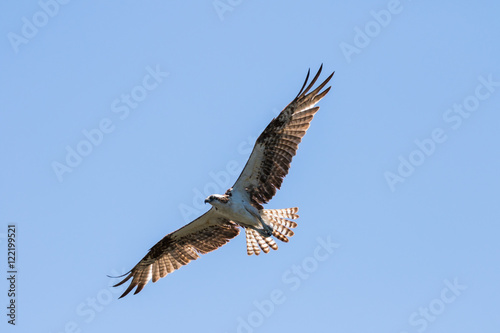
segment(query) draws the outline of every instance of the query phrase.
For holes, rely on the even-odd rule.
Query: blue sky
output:
[[[195,5],[181,2],[94,2],[43,0],[0,4],[1,66],[0,177],[0,239],[2,276],[7,277],[7,226],[16,224],[16,328],[7,323],[9,281],[0,282],[1,332],[96,332],[168,330],[174,332],[409,332],[498,332],[500,299],[499,242],[499,184],[500,26],[497,2],[439,1],[316,1],[305,3],[282,1],[268,3],[240,0],[203,1]],[[200,197],[225,191],[236,179],[249,154],[254,141],[267,124],[299,91],[309,67],[313,71],[324,63],[323,77],[336,70],[330,93],[320,102],[320,109],[298,151],[281,191],[270,203],[268,208],[300,207],[299,225],[292,240],[271,254],[247,257],[243,235],[154,284],[149,283],[140,294],[116,300],[123,289],[109,287],[116,282],[105,275],[121,274],[134,266],[160,238],[209,209],[200,203]]]

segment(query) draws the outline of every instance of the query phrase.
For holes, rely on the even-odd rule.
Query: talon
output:
[[[272,236],[273,228],[268,225],[264,223],[263,223],[265,234],[266,232],[266,237],[268,237]]]

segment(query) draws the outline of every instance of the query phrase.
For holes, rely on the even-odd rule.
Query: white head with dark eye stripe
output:
[[[229,200],[229,196],[227,195],[212,194],[206,198],[204,202],[206,203],[210,203],[211,205],[215,207],[222,204],[226,204]]]

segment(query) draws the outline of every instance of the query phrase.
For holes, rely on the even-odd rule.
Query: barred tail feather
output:
[[[294,235],[294,232],[290,229],[297,227],[297,223],[291,219],[299,219],[298,211],[298,207],[282,209],[277,209],[263,210],[264,215],[267,217],[273,230],[273,236],[284,242],[288,242],[287,236],[290,237]]]
[[[246,236],[247,250],[247,254],[249,255],[256,254],[254,255],[259,255],[260,253],[260,249],[256,240],[253,232],[254,230],[250,228],[245,228]]]
[[[265,253],[269,253],[270,249],[277,250],[278,247],[275,241],[270,237],[265,237],[261,236],[259,232],[254,229],[250,228],[245,229],[246,234],[247,248],[247,254],[250,255],[254,254],[259,256],[261,249]]]
[[[297,223],[289,219],[299,219],[298,211],[298,207],[282,209],[265,209],[261,211],[261,217],[273,228],[272,235],[281,241],[288,242],[288,237],[294,236],[294,232],[290,229],[297,227]],[[278,246],[274,240],[270,237],[266,237],[253,228],[246,228],[247,255],[250,255],[254,254],[259,256],[261,250],[265,253],[271,252],[270,249],[277,250]]]
[[[300,215],[296,214],[298,211],[298,207],[293,207],[295,208],[277,209],[267,209],[263,210],[264,214],[268,215],[267,216],[271,215],[272,216],[285,218],[292,219],[298,219]]]

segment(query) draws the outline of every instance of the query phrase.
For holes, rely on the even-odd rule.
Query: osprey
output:
[[[277,117],[273,119],[258,138],[247,162],[235,184],[223,194],[211,194],[204,202],[212,205],[210,210],[187,225],[167,235],[151,248],[146,256],[128,272],[120,276],[125,278],[113,287],[119,286],[131,279],[131,283],[120,297],[124,297],[137,286],[134,294],[139,293],[150,280],[155,282],[199,257],[220,247],[239,234],[241,226],[246,232],[247,255],[259,255],[261,251],[268,253],[270,249],[277,250],[278,247],[272,236],[284,242],[288,242],[288,237],[295,235],[291,229],[297,227],[298,208],[276,209],[264,209],[262,205],[268,203],[280,188],[283,180],[287,174],[293,157],[315,114],[320,109],[315,105],[329,92],[330,87],[322,90],[332,77],[334,73],[329,76],[320,85],[310,92],[322,71],[322,64],[312,81],[308,85],[309,70],[304,83],[296,98],[283,109]]]

